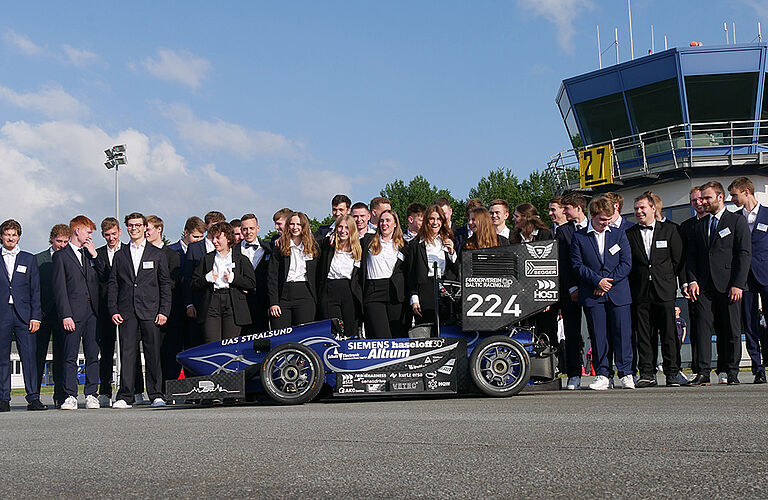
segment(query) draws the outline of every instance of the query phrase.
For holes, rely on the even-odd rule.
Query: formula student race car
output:
[[[462,282],[441,282],[436,286],[439,308],[437,324],[418,325],[410,330],[408,338],[370,339],[346,335],[339,320],[331,319],[209,343],[183,351],[177,357],[187,378],[167,382],[166,396],[169,401],[195,401],[219,399],[242,400],[253,393],[263,393],[279,404],[301,404],[315,399],[324,387],[336,397],[452,394],[477,391],[490,396],[502,397],[516,394],[535,381],[543,386],[559,388],[559,379],[555,378],[556,351],[550,338],[556,343],[556,332],[536,332],[534,327],[520,327],[521,322],[557,302],[559,293],[557,242],[546,241],[462,252]]]

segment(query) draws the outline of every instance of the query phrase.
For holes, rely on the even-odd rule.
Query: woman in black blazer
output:
[[[409,269],[408,279],[410,302],[416,324],[435,322],[436,305],[434,294],[435,279],[434,274],[433,264],[438,263],[438,277],[445,277],[451,279],[456,279],[458,274],[457,253],[454,248],[453,235],[439,206],[431,204],[425,212],[424,221],[417,236],[409,243],[408,254]]]
[[[233,251],[235,238],[232,226],[224,221],[212,226],[208,231],[212,236],[215,250],[206,254],[195,269],[191,283],[193,289],[203,291],[202,306],[197,318],[198,322],[203,324],[203,335],[206,343],[240,336],[241,327],[251,324],[250,313],[244,290],[253,290],[256,284],[254,273],[249,260],[240,253]]]
[[[331,236],[322,239],[317,277],[319,315],[320,319],[340,318],[343,322],[345,335],[358,335],[362,308],[362,289],[359,274],[362,251],[354,219],[348,215],[343,215],[336,220],[334,232]]]
[[[536,209],[531,203],[522,203],[516,207],[513,216],[515,228],[510,235],[510,243],[521,243],[525,242],[549,240],[553,239],[552,232],[540,218]]]
[[[305,214],[300,212],[294,212],[286,218],[286,224],[280,237],[275,243],[268,271],[268,295],[272,328],[284,328],[310,322],[315,319],[316,309],[316,286],[315,286],[319,248],[311,232],[309,220]]]
[[[391,210],[384,210],[381,214],[376,233],[372,236],[366,235],[362,240],[362,253],[360,278],[363,285],[363,303],[366,338],[401,338],[407,336],[405,297],[405,281],[406,257],[404,253],[405,243],[397,214]]]

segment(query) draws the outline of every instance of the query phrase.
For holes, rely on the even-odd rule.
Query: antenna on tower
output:
[[[729,35],[728,31],[727,22],[724,22],[724,28],[726,40],[726,44],[729,44]]]
[[[633,37],[632,26],[631,5],[631,0],[628,0],[629,23],[630,45],[630,47],[631,59],[634,60],[634,52]]]
[[[602,54],[600,40],[600,36],[599,25],[597,25],[597,49],[598,54],[599,68],[602,69]]]
[[[758,41],[761,42],[762,40],[761,28],[761,24],[758,20]]]
[[[655,49],[654,30],[654,25],[651,25],[651,54],[655,53]]]
[[[732,34],[733,44],[736,44],[736,33],[735,22],[733,22],[732,25]]]
[[[618,29],[616,26],[615,31],[615,38],[616,58],[616,64],[619,64],[619,50],[618,33]]]
[[[664,38],[664,45],[666,51],[668,49],[667,40],[667,36],[665,33]]]

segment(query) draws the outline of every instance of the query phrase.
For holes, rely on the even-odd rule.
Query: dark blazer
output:
[[[235,322],[239,326],[248,325],[252,322],[247,300],[243,290],[252,290],[256,285],[253,269],[250,261],[240,253],[232,250],[232,257],[234,268],[234,278],[228,289],[232,304]],[[193,289],[200,290],[202,298],[196,319],[198,323],[203,323],[206,319],[212,295],[214,294],[214,285],[206,280],[206,276],[213,268],[216,250],[205,255],[195,270],[191,284]]]
[[[36,257],[29,252],[21,251],[17,254],[15,261],[15,267],[12,271],[11,279],[9,279],[4,259],[0,258],[1,267],[0,272],[0,303],[8,305],[10,296],[13,297],[12,309],[17,313],[24,323],[28,323],[32,320],[42,321],[42,315],[38,266]],[[7,319],[3,318],[12,308],[0,307],[0,319]]]
[[[86,251],[86,262],[83,266],[80,261],[80,255],[74,251],[70,244],[53,254],[52,288],[56,309],[59,319],[71,318],[77,323],[87,319],[92,315],[99,315],[99,275],[95,267],[95,260]]]
[[[730,287],[737,287],[743,290],[747,288],[747,282],[751,261],[751,237],[746,219],[742,214],[733,213],[726,209],[718,222],[716,234],[710,248],[708,236],[708,228],[710,221],[710,217],[704,217],[696,222],[687,252],[686,261],[686,267],[688,283],[696,281],[701,289],[712,288],[718,292],[725,294]]]
[[[325,291],[328,280],[328,275],[334,254],[334,249],[331,245],[330,238],[326,238],[321,242],[320,255],[318,260],[317,271],[318,303],[327,299]],[[362,304],[362,287],[360,277],[360,266],[353,267],[350,286],[352,294],[357,301],[360,307]]]
[[[175,318],[186,318],[186,304],[184,302],[182,283],[183,276],[181,264],[181,258],[178,252],[171,248],[170,245],[165,245],[160,249],[165,253],[171,284],[172,301],[171,306],[171,315]]]
[[[45,321],[49,320],[53,321],[57,321],[55,303],[54,304],[52,285],[53,262],[49,247],[43,251],[35,255],[37,262],[39,274],[40,291],[42,314],[42,320]]]
[[[393,269],[392,275],[389,279],[390,291],[390,299],[392,303],[404,302],[406,298],[406,283],[405,272],[408,268],[408,254],[407,249],[409,244],[407,243],[400,251],[399,257]],[[359,277],[364,291],[367,278],[367,263],[370,253],[370,245],[373,238],[373,234],[367,234],[361,239],[362,253]]]
[[[114,256],[112,271],[109,276],[108,285],[108,308],[110,317],[116,314],[127,315],[134,314],[142,321],[154,321],[158,313],[170,317],[171,303],[171,280],[165,254],[162,250],[146,241],[138,272],[135,274],[129,245],[124,246],[117,251]]]
[[[183,305],[186,309],[187,305],[193,304],[197,308],[200,302],[201,298],[199,293],[195,293],[191,287],[191,283],[194,272],[199,263],[208,252],[206,248],[205,237],[203,239],[188,245],[182,269],[182,278],[181,283],[182,289]]]
[[[570,221],[566,224],[558,227],[556,234],[556,238],[558,245],[559,275],[561,296],[563,300],[570,300],[570,294],[569,290],[573,287],[578,285],[579,278],[574,269],[571,258],[571,249],[572,239],[576,229],[575,222]]]
[[[619,228],[618,228],[620,231],[625,232],[630,228],[635,225],[635,223],[628,220],[625,216],[620,216],[622,217],[622,221]],[[611,229],[615,229],[617,228],[613,228]]]
[[[409,295],[420,294],[424,292],[432,293],[432,286],[429,280],[429,267],[426,249],[426,245],[418,236],[406,245],[407,253],[408,268],[407,282]],[[445,269],[445,278],[451,280],[457,280],[459,272],[459,264],[458,255],[456,255],[456,259],[453,263],[447,251],[445,251],[444,256],[446,264]],[[429,290],[424,290],[424,286],[428,286]]]
[[[107,245],[97,248],[97,257],[94,262],[95,268],[99,274],[99,297],[100,295],[99,305],[101,310],[100,313],[106,316],[109,316],[107,293],[107,285],[110,274],[112,270],[112,266],[109,261],[107,253]],[[124,248],[128,246],[123,243],[120,243],[120,248]]]
[[[314,234],[315,239],[320,243],[323,239],[327,237],[333,230],[331,223],[326,225],[319,226],[317,230]]]
[[[648,231],[637,224],[625,231],[632,253],[632,269],[629,275],[629,281],[634,302],[661,301],[675,301],[678,285],[678,277],[681,285],[684,281],[683,271],[683,243],[677,227],[672,222],[662,222],[656,221],[653,231],[653,237],[651,245],[650,258],[647,256],[641,232]]]
[[[267,289],[269,305],[279,305],[280,298],[287,278],[290,265],[290,254],[287,256],[283,255],[276,242],[270,259],[268,267]],[[316,279],[318,259],[313,257],[306,260],[306,281],[311,294],[315,301],[317,301]]]
[[[461,249],[466,241],[469,237],[469,229],[467,225],[461,226],[456,228],[454,232],[454,242],[457,249]]]
[[[538,233],[534,236],[532,241],[540,241],[549,240],[553,239],[553,233],[548,229],[539,228]],[[523,243],[520,231],[515,229],[510,232],[509,243],[514,244]]]
[[[584,228],[574,233],[571,244],[571,259],[574,270],[579,277],[579,303],[583,306],[594,306],[609,300],[616,306],[626,305],[630,304],[632,300],[628,278],[632,265],[631,251],[625,232],[614,228],[606,234],[604,253],[604,261],[600,260],[596,238]],[[613,278],[611,290],[601,297],[594,296],[594,292],[602,278]],[[616,244],[619,248],[614,254],[610,251]]]
[[[752,254],[750,274],[751,289],[768,286],[768,207],[760,205],[758,212],[751,234],[751,250]],[[760,285],[756,287],[754,285]]]
[[[263,240],[259,239],[259,243],[264,252],[263,256],[253,271],[256,283],[254,289],[250,291],[246,295],[250,310],[252,319],[257,316],[266,314],[265,310],[269,308],[267,288],[269,262],[272,256],[272,248],[271,244]],[[238,253],[242,253],[242,241],[241,244],[236,245],[233,250]]]

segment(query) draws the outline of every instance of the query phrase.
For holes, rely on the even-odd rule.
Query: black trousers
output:
[[[697,335],[697,328],[696,307],[694,302],[690,300],[687,301],[688,307],[688,315],[689,319],[688,324],[688,331],[687,335],[691,348],[691,357],[692,355],[691,365],[692,371],[694,366],[698,366],[697,355],[696,349],[694,348]]]
[[[186,316],[180,317],[176,316],[172,313],[165,325],[160,328],[162,337],[162,342],[161,349],[163,380],[177,380],[181,371],[181,366],[176,359],[176,355],[184,349],[184,337],[185,327],[187,320]]]
[[[138,359],[140,364],[139,343],[143,346],[146,374],[146,390],[150,399],[163,398],[161,359],[161,335],[158,326],[151,320],[141,320],[131,313],[123,315],[124,322],[120,326],[119,331],[121,346],[121,367],[120,386],[118,391],[117,398],[122,399],[129,404],[133,404],[135,390],[136,364]]]
[[[637,365],[641,376],[652,377],[656,372],[656,364],[658,357],[658,349],[659,339],[661,339],[662,365],[665,376],[669,377],[675,375],[680,371],[678,339],[675,326],[674,301],[659,302],[649,301],[632,303],[633,323],[637,341]]]
[[[271,317],[271,324],[273,329],[290,327],[314,321],[316,313],[316,304],[312,295],[306,282],[286,282],[283,288],[279,303],[281,310],[281,317]]]
[[[418,290],[419,303],[421,311],[421,316],[420,316],[414,312],[413,315],[414,323],[417,325],[425,323],[435,323],[436,319],[436,312],[437,304],[435,300],[434,286],[434,277],[427,277],[427,283],[419,285]],[[410,296],[408,299],[408,304],[410,307]]]
[[[97,334],[100,353],[99,368],[99,375],[100,381],[99,394],[102,395],[112,396],[112,383],[116,337],[116,328],[108,313],[105,311],[99,316]],[[134,381],[135,385],[134,394],[140,394],[144,392],[144,379],[140,355],[135,358],[135,368]],[[54,352],[56,345],[54,341]],[[54,363],[54,370],[56,366]]]
[[[221,289],[213,293],[211,299],[203,326],[204,340],[205,343],[219,341],[236,337],[240,335],[241,327],[235,324],[233,307],[230,293],[228,289]]]
[[[97,317],[92,313],[87,319],[75,323],[75,331],[71,332],[62,329],[63,346],[64,388],[65,396],[72,396],[77,397],[78,391],[78,381],[77,376],[79,347],[82,342],[83,351],[85,358],[85,371],[86,381],[83,391],[86,396],[97,394],[99,386],[99,348],[97,338]]]
[[[758,298],[762,298],[763,310],[768,312],[768,287],[762,287],[754,286],[761,291],[744,291],[743,296],[743,316],[745,337],[747,350],[751,360],[752,373],[765,372],[765,363],[768,356],[767,335],[766,328],[760,325],[760,314]]]
[[[63,387],[64,378],[63,369],[63,355],[62,337],[61,333],[62,329],[61,323],[54,313],[41,322],[41,326],[35,334],[36,338],[36,358],[38,373],[38,382],[42,385],[43,376],[46,368],[45,364],[48,350],[48,346],[52,341],[52,372],[54,383],[54,391],[53,398],[55,403],[62,403],[66,397]]]
[[[577,303],[572,301],[566,290],[560,303],[560,307],[563,318],[566,350],[565,355],[567,377],[581,376],[583,365],[583,340],[581,331],[582,319],[582,307]]]
[[[344,330],[346,335],[358,335],[360,323],[360,311],[351,289],[350,279],[331,279],[326,282],[323,299],[319,305],[320,313],[320,317],[324,319],[337,318],[343,320]]]
[[[380,279],[376,280],[366,280],[363,304],[366,338],[402,338],[407,337],[407,328],[403,321],[405,308],[404,303],[391,300],[389,279]]]
[[[695,373],[708,375],[711,369],[711,338],[709,333],[714,327],[717,337],[717,372],[734,375],[738,374],[741,356],[742,306],[741,301],[731,303],[727,293],[720,293],[711,289],[704,289],[694,304],[696,312],[696,337],[692,341],[692,349],[696,351],[696,365],[692,367]]]

